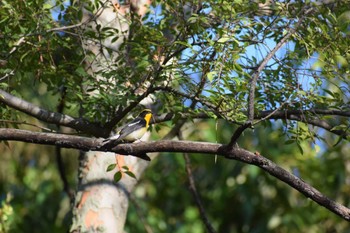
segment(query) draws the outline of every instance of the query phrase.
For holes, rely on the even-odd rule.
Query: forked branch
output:
[[[50,111],[37,106],[20,98],[16,97],[5,91],[0,89],[0,102],[1,102],[8,106],[31,116],[35,118],[44,122],[69,127],[78,131],[86,133],[97,136],[109,136],[105,129],[95,124],[91,123],[86,120],[79,118],[75,118],[68,115]]]
[[[229,144],[230,148],[234,146],[237,140],[244,131],[246,129],[253,125],[255,114],[254,110],[255,106],[254,101],[255,103],[255,92],[257,81],[261,73],[268,63],[280,48],[284,46],[288,41],[289,38],[296,32],[297,28],[301,25],[305,18],[312,10],[311,8],[307,9],[304,7],[299,14],[301,15],[300,19],[296,24],[294,28],[287,29],[287,33],[266,56],[260,63],[259,65],[252,75],[249,85],[248,102],[248,116],[247,114],[248,119],[246,123],[238,128],[234,133]]]

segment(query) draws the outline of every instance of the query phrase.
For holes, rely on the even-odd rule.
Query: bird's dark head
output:
[[[151,109],[145,108],[147,109],[142,110],[142,112],[140,112],[139,117],[146,118],[146,117],[151,118],[152,117],[152,113]]]
[[[147,128],[148,126],[148,125],[152,117],[152,111],[149,109],[144,109],[139,115],[138,117],[143,118],[145,119],[147,123]]]

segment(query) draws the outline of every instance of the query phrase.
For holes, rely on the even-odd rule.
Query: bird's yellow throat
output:
[[[144,118],[146,121],[146,127],[150,126],[149,125],[150,119],[151,121],[152,113],[147,113]]]

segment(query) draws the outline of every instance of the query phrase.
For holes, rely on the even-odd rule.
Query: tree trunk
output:
[[[70,232],[123,232],[125,222],[128,208],[128,198],[137,181],[125,175],[118,183],[113,182],[113,176],[120,166],[125,165],[139,178],[149,163],[132,156],[119,156],[113,153],[107,153],[90,151],[86,153],[81,152],[78,178],[79,180],[73,208],[73,220]],[[88,12],[84,8],[82,22],[89,22],[87,25],[88,30],[96,30],[96,26],[100,24],[101,28],[106,26],[115,28],[124,34],[116,41],[112,43],[111,38],[107,38],[101,42],[83,41],[85,49],[91,51],[96,57],[93,62],[87,65],[89,72],[94,73],[115,59],[116,53],[108,53],[105,48],[111,48],[116,52],[123,41],[127,38],[129,26],[124,18],[128,14],[130,9],[136,10],[141,14],[145,14],[145,7],[148,1],[132,1],[133,7],[129,5],[113,5],[109,1],[105,3],[103,8],[99,8],[96,12]],[[116,163],[118,160],[118,166],[112,171],[106,172],[108,165]],[[104,77],[95,76],[98,80]]]
[[[71,232],[123,232],[128,206],[128,199],[129,195],[136,183],[135,179],[125,176],[116,184],[113,180],[113,176],[118,168],[109,172],[105,172],[108,165],[115,162],[117,156],[119,165],[123,167],[123,162],[135,173],[136,177],[140,176],[148,164],[148,162],[139,159],[135,157],[127,156],[122,156],[111,153],[98,152],[90,151],[91,152],[83,153],[79,171],[79,184],[73,209],[73,222]]]

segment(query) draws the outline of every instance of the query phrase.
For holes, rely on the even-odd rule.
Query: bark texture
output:
[[[106,172],[108,165],[118,162],[120,167],[126,165],[139,178],[148,164],[148,163],[131,156],[119,156],[115,153],[90,151],[81,154],[80,158],[79,177],[78,189],[76,193],[73,211],[73,221],[70,232],[123,232],[125,222],[128,208],[128,194],[132,191],[137,181],[129,177],[123,177],[121,181],[117,184],[113,182],[113,176],[116,171]],[[116,29],[120,32],[120,38],[116,41],[112,42],[113,36],[102,41],[83,41],[83,45],[84,49],[91,52],[95,55],[95,59],[91,62],[87,64],[87,70],[99,80],[104,78],[94,74],[101,69],[106,69],[109,63],[113,61],[118,54],[107,50],[117,51],[124,40],[127,39],[129,32],[129,26],[126,19],[129,11],[133,9],[141,13],[146,11],[145,7],[149,1],[133,1],[129,4],[121,5],[116,1],[105,1],[95,12],[91,12],[84,9],[83,14],[82,23],[86,24],[85,30],[97,30],[97,27],[112,27]]]

